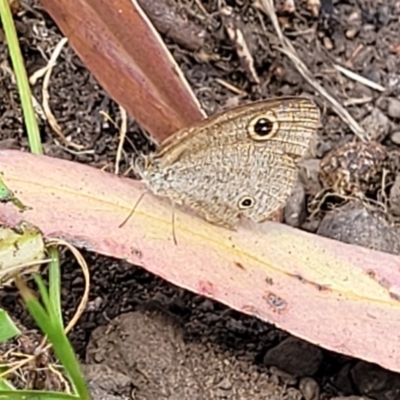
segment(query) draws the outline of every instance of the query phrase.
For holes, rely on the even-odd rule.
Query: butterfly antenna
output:
[[[147,195],[147,192],[142,192],[142,193],[136,203],[132,209],[129,214],[119,226],[118,228],[122,228],[130,218],[132,216],[140,202],[143,198],[146,193]]]

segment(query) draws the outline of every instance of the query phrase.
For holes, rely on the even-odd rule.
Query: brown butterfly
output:
[[[310,99],[297,97],[286,97],[261,101],[237,107],[211,117],[197,124],[181,130],[163,142],[155,152],[141,158],[135,167],[142,179],[155,194],[169,198],[173,203],[187,207],[195,212],[211,223],[233,229],[241,217],[248,218],[256,222],[262,222],[283,206],[293,189],[298,175],[297,164],[308,151],[311,140],[317,129],[321,112]]]

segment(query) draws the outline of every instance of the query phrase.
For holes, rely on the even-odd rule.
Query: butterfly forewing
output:
[[[242,215],[256,222],[260,222],[266,219],[283,205],[292,191],[297,178],[297,163],[307,152],[312,138],[316,131],[319,120],[319,110],[313,102],[305,98],[279,98],[250,104],[229,110],[205,120],[197,125],[181,131],[165,141],[155,153],[149,156],[143,169],[139,172],[143,179],[154,193],[169,198],[176,203],[190,208],[210,222],[233,228]]]

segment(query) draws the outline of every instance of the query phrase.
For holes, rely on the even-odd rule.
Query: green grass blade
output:
[[[16,336],[20,335],[20,331],[12,320],[7,312],[2,309],[0,309],[0,343],[2,343]]]
[[[19,288],[26,303],[29,311],[42,331],[52,344],[55,353],[70,377],[79,397],[58,393],[31,391],[4,391],[4,385],[0,385],[0,399],[47,400],[79,399],[84,400],[90,400],[90,396],[76,356],[70,343],[63,330],[60,295],[60,278],[58,252],[54,249],[50,252],[53,260],[50,266],[49,275],[49,293],[40,277],[34,277],[40,290],[44,308],[30,290],[19,279]],[[0,0],[0,16],[5,33],[19,91],[25,124],[27,129],[30,148],[33,153],[43,154],[40,135],[34,111],[29,83],[20,49],[12,15],[9,7],[8,0]]]
[[[0,379],[0,394],[2,390],[3,391],[8,391],[15,390],[12,385],[8,381],[4,379]]]
[[[15,280],[17,286],[23,298],[30,313],[39,327],[51,343],[55,354],[69,376],[74,387],[81,400],[91,400],[86,383],[77,358],[73,349],[69,341],[57,316],[54,312],[54,308],[50,305],[50,308],[45,310],[22,279],[17,277]],[[35,278],[36,282],[39,282],[42,298],[47,297],[47,299],[44,303],[48,302],[48,294],[44,284],[40,283],[40,279]]]
[[[16,79],[22,107],[25,122],[28,134],[29,145],[32,152],[38,154],[43,154],[43,151],[41,143],[40,134],[33,107],[31,92],[28,79],[24,65],[24,63],[19,44],[15,27],[8,0],[0,0],[0,15],[5,34],[6,37]]]
[[[62,310],[61,303],[61,291],[60,293],[61,286],[60,265],[59,258],[59,254],[56,248],[52,247],[47,250],[52,261],[49,264],[49,292],[50,302],[52,305],[54,310],[55,316],[58,319],[60,326],[63,326]]]
[[[45,314],[49,317],[51,317],[52,316],[48,314],[51,312],[51,308],[52,306],[50,300],[49,294],[45,285],[41,277],[41,276],[34,272],[33,277],[39,289],[39,291],[41,295],[41,299],[43,303],[44,307],[43,310]],[[39,301],[37,305],[40,305]]]
[[[0,400],[60,400],[76,400],[80,398],[73,395],[63,393],[53,392],[26,390],[10,391],[12,390],[0,390]]]

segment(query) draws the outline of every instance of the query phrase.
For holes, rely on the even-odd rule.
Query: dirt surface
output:
[[[246,101],[275,96],[304,94],[313,97],[324,112],[313,157],[304,161],[299,184],[285,209],[285,223],[339,240],[399,254],[400,249],[396,225],[400,214],[400,182],[398,178],[400,134],[400,2],[396,0],[321,1],[319,13],[313,14],[312,0],[295,2],[295,11],[291,10],[289,1],[282,0],[275,3],[281,27],[311,71],[313,78],[326,88],[366,130],[369,143],[361,145],[347,123],[341,120],[305,80],[288,58],[276,49],[277,37],[269,21],[254,4],[246,1],[228,2],[233,10],[219,9],[216,1],[179,2],[179,13],[172,14],[173,18],[189,17],[184,26],[190,31],[183,35],[169,26],[162,26],[168,19],[154,21],[208,114]],[[331,353],[293,338],[270,325],[231,310],[215,302],[184,291],[124,262],[84,253],[92,273],[91,301],[88,309],[71,335],[71,339],[81,359],[87,363],[86,373],[99,398],[170,399],[306,399],[365,399],[390,400],[400,399],[400,377],[373,365]],[[45,120],[39,121],[46,154],[113,170],[119,138],[117,128],[99,113],[106,113],[119,125],[120,116],[118,107],[99,86],[70,48],[65,46],[53,72],[49,89],[50,105],[65,136],[82,150],[67,148]],[[63,37],[38,3],[26,1],[15,19],[29,75],[45,65],[54,47]],[[26,137],[7,51],[3,39],[0,49],[0,147],[27,149]],[[83,290],[83,279],[75,262],[67,257],[63,258],[63,303],[66,319],[72,317]],[[121,172],[129,168],[133,146],[147,152],[148,141],[133,120],[129,120],[128,137],[120,166]],[[13,289],[0,291],[0,303],[29,328],[31,323]],[[254,68],[248,58],[243,58],[226,31],[227,23],[242,32],[249,49]],[[335,65],[347,68],[385,88],[383,93],[338,72]],[[35,97],[41,102],[42,83],[40,79],[33,87]]]

